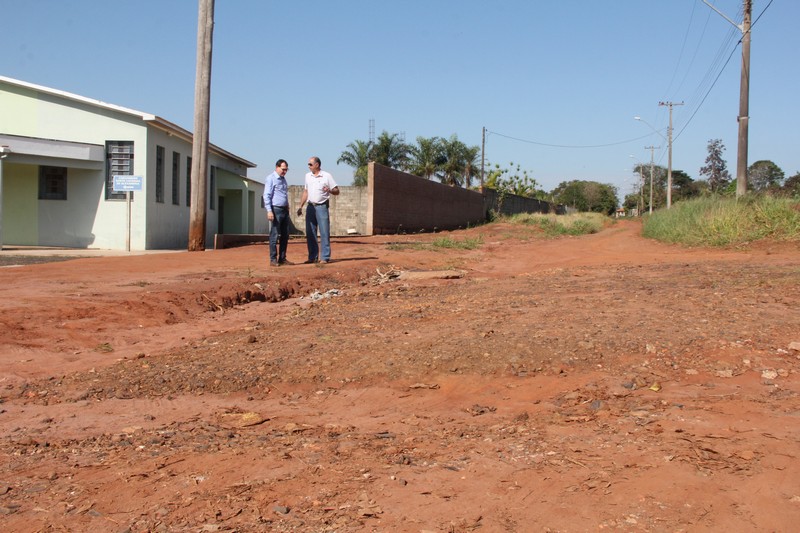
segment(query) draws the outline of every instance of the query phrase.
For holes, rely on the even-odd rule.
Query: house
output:
[[[188,245],[190,220],[192,133],[160,117],[58,90],[0,76],[0,184],[0,244],[110,249],[122,250],[185,249]],[[269,233],[262,204],[263,184],[246,177],[247,169],[256,166],[244,158],[210,144],[206,207],[206,246],[211,247],[216,233]],[[131,176],[117,180],[132,183],[133,192],[114,190],[114,176]]]

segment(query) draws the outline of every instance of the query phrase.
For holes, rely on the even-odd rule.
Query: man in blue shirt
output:
[[[263,197],[265,207],[267,211],[267,217],[270,223],[270,265],[276,267],[283,264],[289,264],[286,258],[289,234],[288,187],[285,177],[289,164],[283,159],[279,159],[276,163],[276,170],[267,177]]]

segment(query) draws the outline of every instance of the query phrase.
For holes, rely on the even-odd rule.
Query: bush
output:
[[[727,246],[744,244],[768,238],[783,241],[800,241],[800,204],[796,200],[765,195],[748,195],[738,199],[715,196],[684,201],[673,204],[672,208],[660,210],[645,218],[643,232],[644,236],[662,241],[693,246]]]

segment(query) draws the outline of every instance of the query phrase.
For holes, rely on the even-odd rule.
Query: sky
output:
[[[382,131],[401,134],[410,143],[420,136],[457,137],[469,146],[480,146],[486,128],[485,161],[502,167],[521,166],[546,192],[573,178],[615,185],[621,198],[639,183],[633,166],[650,163],[651,151],[656,164],[667,167],[669,108],[658,102],[673,102],[673,168],[699,180],[711,139],[722,139],[728,169],[735,178],[742,55],[740,30],[700,0],[463,0],[329,1],[218,0],[215,5],[210,122],[210,142],[258,165],[248,176],[263,181],[279,157],[289,161],[288,183],[302,184],[308,158],[316,155],[340,185],[352,184],[353,168],[335,163],[351,141],[369,140],[371,120],[376,138]],[[154,114],[191,131],[193,126],[198,0],[0,0],[0,75]],[[800,171],[797,89],[800,85],[800,68],[794,36],[800,16],[798,0],[754,0],[751,54],[748,163],[771,159],[788,177]],[[742,22],[742,0],[708,0],[737,25]]]

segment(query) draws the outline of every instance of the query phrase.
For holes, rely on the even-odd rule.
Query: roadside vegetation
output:
[[[545,214],[532,214],[528,213],[512,215],[503,219],[511,223],[538,227],[549,237],[590,234],[599,232],[610,220],[607,216],[601,213],[584,212],[565,215]]]
[[[779,241],[800,242],[800,202],[796,199],[775,197],[768,195],[750,195],[737,199],[728,197],[712,196],[677,202],[668,210],[662,209],[644,218],[643,236],[661,241],[691,246],[738,246],[764,239],[772,239]]]
[[[466,237],[462,239],[458,239],[448,236],[443,236],[435,239],[429,243],[416,242],[402,243],[390,243],[387,247],[391,250],[432,250],[451,249],[472,250],[480,247],[483,243],[483,239],[481,236],[475,237]]]

